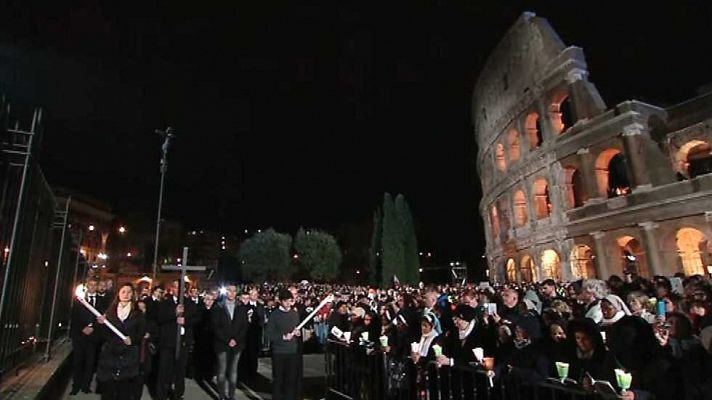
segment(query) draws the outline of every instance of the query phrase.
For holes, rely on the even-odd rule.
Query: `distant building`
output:
[[[490,277],[500,281],[537,281],[547,278],[566,280],[591,277],[605,278],[633,270],[641,275],[705,274],[707,265],[712,264],[712,156],[712,92],[668,108],[663,108],[633,100],[608,107],[589,78],[582,48],[566,46],[546,20],[525,12],[510,29],[489,57],[475,87],[472,112],[478,148],[477,163],[483,189],[480,212],[485,222]]]

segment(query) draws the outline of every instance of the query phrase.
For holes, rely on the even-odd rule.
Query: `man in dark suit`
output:
[[[158,311],[160,303],[164,300],[164,290],[160,285],[156,285],[152,290],[151,296],[145,299],[146,311],[145,316],[147,329],[150,334],[147,357],[151,357],[150,364],[152,366],[146,378],[146,385],[152,398],[156,398],[156,389],[159,361],[159,354],[158,349],[160,345],[159,340],[160,335],[159,331],[158,316]]]
[[[237,380],[237,368],[240,354],[245,347],[245,341],[248,323],[247,311],[242,302],[237,300],[237,287],[231,283],[227,288],[226,298],[215,310],[213,316],[213,330],[215,337],[215,349],[218,360],[218,390],[221,400],[227,399],[234,400],[234,393]]]
[[[248,383],[252,383],[256,380],[259,355],[262,348],[262,334],[265,321],[265,312],[264,307],[259,300],[259,291],[254,287],[241,294],[241,300],[246,308],[248,323],[245,348],[240,357],[238,368],[240,381]]]
[[[93,375],[95,371],[98,350],[100,342],[98,336],[95,332],[96,324],[96,317],[76,299],[72,309],[70,335],[72,340],[73,352],[73,380],[72,389],[69,395],[76,395],[80,390],[86,393],[92,393],[90,388]],[[97,295],[97,282],[94,278],[86,282],[85,300],[97,309],[102,307],[102,301]]]
[[[172,400],[181,400],[185,391],[185,375],[187,363],[188,349],[193,343],[193,326],[198,322],[200,316],[198,307],[186,298],[183,305],[179,305],[179,281],[174,281],[171,287],[171,293],[158,305],[159,343],[159,367],[157,381],[156,396],[157,400],[166,400],[172,387]],[[180,346],[180,357],[176,360],[176,346]]]

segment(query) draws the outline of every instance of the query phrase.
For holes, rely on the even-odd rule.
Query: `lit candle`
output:
[[[334,298],[332,294],[330,294],[305,318],[295,329],[300,329],[309,321],[315,316],[317,312],[329,302],[333,302]]]
[[[84,285],[79,285],[75,291],[75,294],[78,301],[93,314],[97,317],[102,317],[102,314],[84,299],[85,290]],[[109,321],[105,319],[104,324],[120,338],[124,341],[127,337]]]

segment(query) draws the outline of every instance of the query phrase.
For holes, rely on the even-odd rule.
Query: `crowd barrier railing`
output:
[[[371,351],[362,346],[350,345],[342,341],[329,340],[325,350],[326,373],[326,399],[363,400],[517,400],[578,400],[616,398],[616,396],[606,397],[585,391],[581,385],[562,384],[556,380],[550,379],[535,383],[518,382],[506,375],[502,378],[496,377],[492,380],[483,367],[473,364],[440,367],[434,362],[416,365],[408,359],[399,361],[387,354],[377,350]]]

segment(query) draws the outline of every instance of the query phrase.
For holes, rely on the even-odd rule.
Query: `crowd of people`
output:
[[[155,400],[182,399],[186,375],[216,388],[222,399],[232,399],[238,381],[248,382],[255,380],[259,353],[268,348],[273,360],[273,399],[301,399],[302,353],[310,347],[324,350],[337,345],[368,356],[388,356],[386,375],[430,375],[425,379],[413,379],[430,398],[474,398],[474,383],[468,379],[452,379],[466,368],[482,368],[494,384],[535,385],[553,379],[593,393],[602,380],[617,388],[616,370],[632,375],[631,385],[616,393],[623,399],[706,399],[712,396],[712,358],[710,346],[712,342],[712,283],[704,277],[655,277],[651,280],[627,274],[623,279],[612,275],[607,281],[589,279],[563,284],[548,280],[533,284],[511,284],[396,285],[389,288],[301,283],[297,284],[232,285],[200,291],[197,287],[187,288],[182,304],[178,296],[178,281],[163,290],[160,286],[135,292],[130,284],[121,285],[115,294],[100,297],[96,281],[87,282],[86,300],[105,315],[96,319],[81,306],[74,306],[72,336],[74,347],[74,377],[72,393],[88,392],[96,372],[97,389],[105,399],[138,399],[145,385]],[[301,329],[294,329],[330,293],[334,298]],[[108,320],[129,337],[123,341],[103,326]],[[394,379],[391,389],[402,389]],[[565,377],[557,366],[566,366]]]

